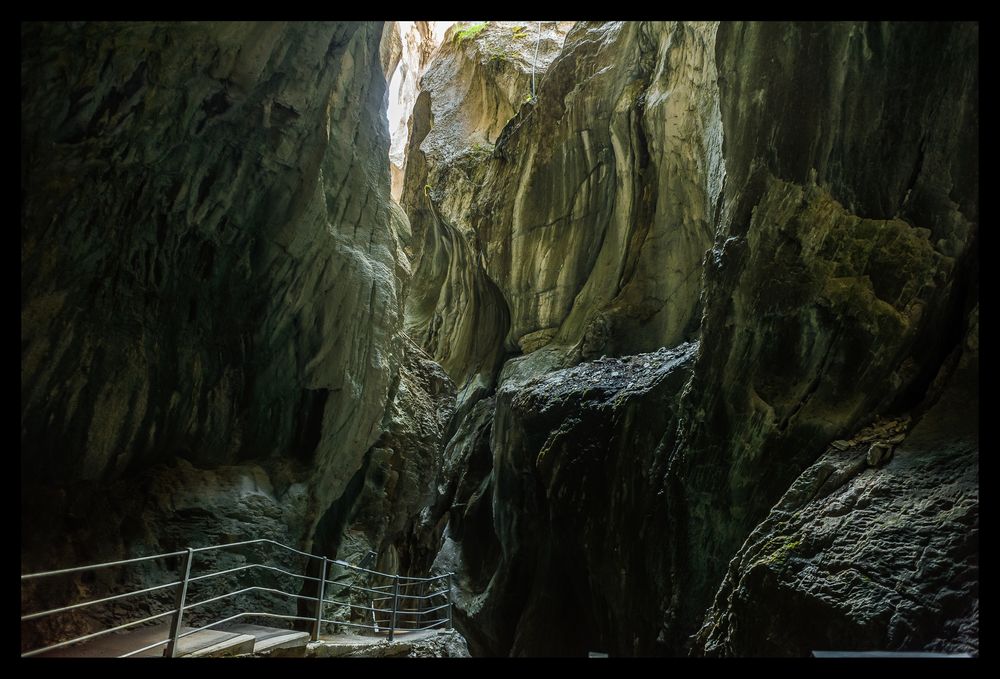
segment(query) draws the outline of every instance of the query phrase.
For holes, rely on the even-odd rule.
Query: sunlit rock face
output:
[[[381,49],[383,68],[387,83],[387,110],[391,140],[390,149],[391,193],[394,200],[399,201],[402,190],[406,151],[409,134],[408,122],[418,93],[418,83],[448,28],[456,22],[444,21],[400,21],[387,23],[383,35]]]
[[[406,299],[406,328],[409,335],[439,361],[460,388],[459,403],[470,403],[492,388],[500,363],[511,345],[506,340],[510,322],[506,302],[496,279],[488,270],[487,244],[482,241],[471,216],[472,202],[495,188],[484,174],[492,166],[490,156],[503,128],[530,96],[533,64],[539,81],[546,66],[555,57],[572,22],[543,22],[540,33],[535,22],[482,22],[452,26],[421,81],[421,91],[413,107],[405,182],[401,201],[410,219],[412,238],[405,246],[414,263],[413,285]]]
[[[802,599],[824,599],[826,589],[794,571],[806,561],[784,560],[790,572],[747,593],[737,585],[758,556],[789,531],[817,532],[815,525],[760,523],[834,439],[850,438],[880,416],[908,422],[900,433],[917,446],[931,385],[949,378],[967,318],[977,299],[978,113],[975,25],[665,23],[577,24],[541,79],[537,95],[506,124],[490,154],[471,166],[444,163],[421,208],[464,228],[477,273],[497,285],[510,315],[496,397],[475,407],[450,444],[448,459],[469,460],[458,482],[439,562],[462,571],[459,621],[475,653],[580,653],[589,648],[627,654],[704,652],[749,655],[775,652],[763,638],[796,639],[795,616],[775,616],[759,633],[736,630],[754,605],[766,612],[785,582],[798,582]],[[871,648],[975,648],[977,616],[975,559],[959,530],[977,523],[977,441],[957,432],[952,467],[964,469],[956,491],[943,491],[929,510],[919,501],[938,478],[915,463],[897,487],[881,476],[879,503],[919,519],[912,536],[954,566],[934,576],[958,593],[946,604],[924,596],[913,615],[827,611],[833,630],[871,630]],[[700,345],[678,365],[684,379],[644,412],[646,397],[587,362],[606,355],[629,363],[637,383],[653,369],[632,359],[700,336]],[[547,388],[523,408],[524,395],[579,362],[596,381],[580,385],[581,400],[610,388],[618,395],[607,406],[590,408]],[[874,517],[871,532],[841,535],[832,554],[906,542]],[[438,338],[478,309],[438,303],[434,315]],[[719,593],[709,636],[694,640],[731,561],[733,594]],[[585,453],[593,447],[616,461],[592,488]],[[588,551],[595,542],[595,515],[614,527],[608,549]],[[552,632],[568,605],[580,624],[578,638]],[[435,90],[425,82],[413,120],[433,109]],[[638,503],[634,515],[608,510],[607,494]],[[816,639],[803,632],[783,653],[804,654]],[[851,643],[853,633],[831,632],[825,647]],[[639,556],[616,541],[622,532],[643,546]],[[407,298],[407,318],[421,304],[419,283]],[[646,414],[624,427],[624,404]],[[559,511],[563,497],[573,498],[574,520]],[[552,484],[553,468],[577,471]],[[820,513],[838,511],[818,498]]]
[[[22,25],[21,466],[24,571],[261,536],[309,548],[316,524],[349,483],[380,436],[402,359],[401,298],[408,267],[395,235],[406,216],[390,207],[384,84],[379,61],[380,23],[197,23],[31,23]],[[76,506],[42,500],[65,486]],[[146,473],[152,485],[128,483]]]
[[[425,76],[415,111],[413,147],[404,198],[415,236],[433,222],[429,200],[446,219],[466,233],[472,251],[480,254],[484,274],[499,287],[509,308],[510,324],[492,343],[518,355],[548,348],[523,368],[526,375],[550,365],[671,346],[692,335],[697,326],[701,260],[712,239],[711,214],[722,183],[721,131],[713,57],[715,25],[699,24],[662,30],[630,22],[576,26],[558,52],[560,26],[544,23],[537,70],[537,99],[530,100],[530,63],[534,58],[533,45],[524,53],[522,40],[511,37],[513,29],[499,22],[441,55]],[[407,328],[454,363],[482,363],[474,357],[457,356],[451,345],[468,346],[468,342],[450,339],[476,309],[453,302],[471,296],[457,277],[437,286],[413,290],[407,300]],[[441,293],[441,287],[461,288],[464,293]],[[432,256],[421,251],[420,267]],[[430,130],[421,143],[417,131]]]

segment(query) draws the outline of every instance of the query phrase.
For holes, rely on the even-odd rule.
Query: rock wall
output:
[[[501,362],[511,345],[506,339],[510,322],[505,293],[497,290],[498,280],[488,269],[491,258],[474,216],[479,208],[471,204],[489,190],[503,190],[484,177],[492,166],[489,159],[502,129],[530,97],[532,62],[537,64],[538,77],[558,52],[570,24],[545,22],[538,43],[538,58],[535,62],[536,25],[514,21],[452,26],[421,81],[421,89],[414,106],[401,202],[409,217],[413,235],[406,248],[414,263],[414,286],[407,296],[406,331],[444,367],[460,388],[459,404],[470,403],[492,388]]]
[[[455,572],[455,621],[473,654],[804,655],[816,648],[978,650],[978,25],[881,23],[543,22],[537,63],[532,22],[463,23],[449,30],[414,93],[400,209],[391,199],[385,82],[408,45],[375,23],[22,24],[22,570],[27,571],[261,536],[353,561],[374,550],[380,570]],[[22,590],[22,602],[111,591],[171,575],[176,563],[126,575]],[[96,625],[87,618],[22,632],[22,643]],[[208,565],[233,567],[254,556],[242,550]]]
[[[491,89],[477,86],[482,78],[461,70],[481,67],[467,52],[441,56],[422,82],[433,113],[434,135],[419,145],[431,169],[408,177],[403,199],[415,231],[431,221],[417,184],[450,222],[472,233],[473,250],[481,252],[486,275],[498,286],[510,311],[510,330],[493,341],[511,352],[528,354],[548,345],[547,351],[524,364],[523,375],[588,358],[650,350],[691,337],[696,329],[701,257],[712,241],[711,215],[723,176],[720,123],[712,54],[715,26],[711,24],[676,25],[669,30],[628,21],[578,25],[567,34],[562,52],[538,60],[548,68],[539,78],[536,101],[510,98],[511,108],[482,105],[456,107],[457,91],[510,92],[500,82]],[[455,329],[473,310],[435,300],[435,313],[426,312],[430,293],[408,295],[407,318],[419,307],[418,318],[442,318],[439,345],[467,346]],[[448,158],[439,148],[462,148],[451,138],[480,139],[485,143]],[[483,37],[473,54],[517,47],[517,41],[507,38],[500,48]],[[445,285],[465,290],[457,275]],[[421,110],[419,102],[413,119],[417,129]]]
[[[688,378],[697,343],[688,343],[671,350],[587,362],[521,383],[509,383],[498,389],[489,445],[493,452],[490,476],[470,498],[458,487],[446,544],[436,565],[462,573],[457,599],[459,627],[476,653],[508,649],[512,655],[585,655],[588,650],[608,650],[618,654],[650,654],[654,639],[635,637],[637,628],[657,631],[663,602],[648,588],[665,575],[663,551],[657,547],[662,535],[649,520],[659,496],[668,447],[660,444],[664,435],[677,428],[677,397]],[[481,466],[478,436],[474,437],[469,468]],[[483,559],[483,552],[494,556],[492,563]],[[484,526],[483,514],[493,520]]]
[[[391,195],[397,202],[402,194],[406,152],[409,136],[409,120],[418,92],[418,83],[446,30],[453,22],[401,21],[386,23],[381,48],[383,67],[387,83],[387,110],[391,139],[390,149]]]
[[[875,415],[903,413],[917,404],[950,350],[960,342],[964,316],[978,292],[970,288],[976,247],[977,192],[975,178],[952,194],[965,203],[940,199],[972,171],[979,118],[974,70],[977,31],[974,25],[943,26],[864,24],[722,24],[717,43],[727,174],[716,238],[705,265],[701,355],[695,368],[685,441],[671,470],[678,486],[684,488],[688,552],[683,569],[690,574],[691,617],[697,617],[739,545],[795,479],[833,440],[849,435]],[[894,87],[906,88],[908,104],[899,104]],[[913,133],[921,140],[922,156],[908,139]],[[925,46],[938,45],[933,67]]]
[[[833,441],[851,436],[880,416],[917,422],[928,390],[961,339],[966,317],[978,298],[978,108],[975,24],[578,23],[540,81],[537,101],[526,103],[504,127],[491,154],[472,166],[445,162],[425,208],[463,226],[481,276],[494,281],[510,312],[496,398],[475,406],[449,446],[449,459],[465,460],[437,565],[462,571],[459,622],[475,654],[573,654],[602,649],[616,654],[687,653],[733,557],[732,580],[784,534],[765,521],[769,511]],[[957,603],[924,602],[891,633],[872,635],[871,646],[902,648],[975,648],[975,564],[963,541],[945,557]],[[618,371],[637,383],[651,375],[644,353],[699,337],[700,345],[682,360],[684,379],[654,396],[633,392],[589,361],[579,367],[597,381],[581,383],[572,398],[559,390],[568,367],[607,354],[632,366]],[[705,652],[753,655],[774,652],[759,633],[733,631],[751,605],[767,615],[777,584],[726,609],[717,599],[713,637],[698,642]],[[897,511],[919,511],[921,489],[934,483],[916,467],[916,479],[884,492]],[[459,318],[482,310],[438,303],[439,334],[458,337]],[[964,474],[960,525],[977,521],[975,477]],[[617,461],[592,485],[587,450]],[[877,540],[852,532],[837,549],[877,550]],[[795,638],[798,618],[776,618],[770,627],[776,638]],[[591,390],[616,394],[607,406],[588,406]],[[574,636],[557,631],[567,615],[579,622]],[[424,106],[434,106],[435,84],[425,79]],[[851,635],[831,633],[826,646],[849,643]],[[958,467],[969,463],[978,446],[965,446]],[[926,527],[944,518],[936,508],[922,518]],[[801,639],[783,652],[802,655],[809,650]],[[801,584],[803,595],[822,598],[823,589]],[[406,313],[427,300],[410,293]],[[457,288],[470,268],[447,279]],[[944,529],[935,539],[951,544],[953,533]]]
[[[732,561],[697,640],[696,651],[710,655],[806,655],[813,650],[898,650],[918,648],[951,653],[977,653],[979,645],[978,436],[978,306],[970,317],[971,326],[962,346],[956,349],[922,407],[916,424],[906,420],[875,423],[850,439],[834,441],[816,463],[806,469],[744,543]],[[807,625],[787,624],[794,620],[809,620]]]
[[[379,53],[381,23],[57,23],[22,24],[21,468],[23,572],[256,537],[270,537],[308,550],[317,524],[346,490],[381,434],[403,361],[402,295],[409,268],[395,234],[407,221],[390,200],[383,82]]]
[[[356,493],[347,492],[323,521],[316,537],[323,540],[321,550],[357,564],[369,550],[379,555],[373,567],[383,572],[423,576],[435,555],[441,528],[433,523],[427,526],[428,508],[433,504],[443,473],[443,452],[448,427],[455,409],[455,386],[441,368],[411,341],[406,339],[402,367],[382,424],[383,434],[368,452],[362,467],[353,481],[360,484]]]

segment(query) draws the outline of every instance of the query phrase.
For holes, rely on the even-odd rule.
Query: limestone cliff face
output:
[[[387,110],[391,139],[389,155],[393,199],[398,201],[402,192],[405,163],[405,153],[409,138],[409,119],[418,91],[418,83],[428,65],[441,39],[443,33],[452,22],[402,21],[386,23],[381,46],[381,57],[387,84]]]
[[[401,204],[407,211],[413,233],[406,250],[414,260],[413,287],[406,299],[406,331],[440,363],[460,387],[460,403],[471,402],[490,389],[510,343],[506,341],[510,321],[504,294],[497,289],[497,279],[488,271],[489,253],[476,226],[474,202],[494,187],[483,177],[490,166],[489,158],[505,125],[531,95],[531,65],[535,57],[536,29],[517,22],[487,22],[477,34],[475,26],[452,26],[424,76],[411,119],[412,125]],[[546,23],[538,42],[537,77],[557,54],[570,24]],[[461,30],[474,31],[468,38]]]
[[[978,156],[977,26],[965,24],[683,24],[644,22],[576,25],[541,81],[537,101],[522,106],[500,135],[495,148],[461,179],[429,187],[430,209],[464,225],[478,269],[500,290],[510,315],[505,349],[526,354],[503,363],[496,398],[477,406],[450,446],[449,459],[468,459],[469,470],[457,487],[439,563],[465,570],[459,620],[475,652],[526,654],[604,649],[620,653],[686,653],[733,556],[774,505],[835,439],[850,437],[879,415],[919,421],[919,405],[960,338],[965,318],[977,298]],[[589,367],[598,380],[567,400],[561,370],[598,355],[627,356],[700,336],[700,346],[682,361],[685,379],[655,401]],[[895,631],[875,634],[900,649],[976,645],[968,549],[951,550],[961,605],[922,604],[923,623],[895,621]],[[745,654],[770,652],[760,636],[733,636],[746,607],[730,611],[717,601],[717,621],[706,651]],[[884,492],[898,508],[914,502],[934,481],[918,463],[907,471],[919,478]],[[975,473],[962,482],[961,526],[977,517]],[[442,334],[478,310],[437,304]],[[575,638],[554,633],[557,612],[571,605],[581,633]],[[586,452],[595,448],[612,460],[595,489]],[[775,545],[774,525],[764,523],[748,544]],[[655,369],[627,359],[629,380],[639,383]],[[834,630],[855,624],[838,608],[826,612]],[[743,604],[767,610],[776,585]],[[614,391],[608,405],[588,404],[590,389]],[[639,424],[624,427],[621,407],[634,401]],[[949,512],[944,501],[921,519],[927,527]],[[876,550],[864,537],[852,532],[842,544]],[[595,515],[615,528],[599,542]],[[425,81],[425,106],[434,102],[434,83]],[[482,469],[487,433],[493,466]],[[488,539],[477,533],[487,521],[494,529]],[[410,294],[406,308],[427,302]],[[786,652],[807,652],[805,641]],[[789,617],[772,625],[798,625]]]
[[[831,440],[847,436],[878,413],[902,413],[916,406],[950,350],[959,343],[973,290],[978,194],[976,173],[978,114],[975,59],[978,32],[975,25],[850,24],[822,25],[722,24],[717,45],[727,178],[713,247],[705,263],[702,349],[694,373],[684,441],[671,473],[684,490],[692,609],[715,589],[722,569],[751,529]],[[907,91],[905,106],[895,94],[897,87]],[[937,45],[932,58],[925,46]]]
[[[533,22],[455,26],[434,54],[419,51],[430,27],[416,21],[413,34],[374,24],[25,24],[22,28],[22,564],[25,571],[263,536],[352,561],[373,550],[384,572],[455,571],[455,619],[473,654],[800,655],[822,648],[978,650],[978,28],[977,24],[626,22],[543,23],[536,64]],[[414,90],[400,206],[391,199],[385,81],[416,53],[419,90]],[[170,577],[169,562],[117,580],[67,580],[60,591],[25,588],[21,596],[44,603],[78,591],[102,593]],[[233,568],[253,555],[238,550],[211,565]],[[21,638],[49,638],[70,630],[50,625]],[[87,632],[99,621],[81,617],[72,629]]]
[[[676,348],[617,359],[607,358],[548,373],[522,383],[507,383],[498,390],[494,405],[482,400],[476,407],[495,409],[488,443],[480,426],[455,438],[469,450],[468,471],[460,481],[438,566],[462,573],[458,594],[459,627],[479,652],[508,652],[514,655],[582,655],[598,647],[619,654],[648,654],[654,651],[653,638],[636,636],[639,629],[658,631],[664,604],[657,592],[667,573],[662,513],[654,518],[669,448],[660,442],[677,424],[677,397],[688,378],[697,343],[686,343]],[[492,448],[492,467],[484,479],[481,446]]]
[[[424,575],[436,553],[442,527],[427,511],[436,501],[436,490],[442,479],[444,459],[441,454],[447,441],[446,433],[455,409],[455,387],[443,369],[410,341],[406,339],[403,361],[382,425],[383,434],[367,454],[350,487],[331,510],[317,532],[317,539],[323,540],[322,550],[357,564],[370,549],[378,554],[377,569],[388,573],[409,571],[418,576]]]
[[[608,353],[628,353],[677,344],[696,330],[701,260],[712,239],[711,217],[723,177],[720,122],[713,56],[715,25],[705,24],[663,26],[617,22],[577,25],[567,36],[562,52],[539,79],[537,101],[519,104],[498,138],[483,130],[484,141],[496,143],[459,158],[435,158],[427,197],[449,221],[476,234],[469,239],[474,252],[481,252],[486,276],[499,287],[510,310],[510,325],[501,341],[509,351],[527,354],[551,345],[522,368],[523,374]],[[446,62],[448,79],[440,84],[428,75],[422,83],[432,108],[443,99],[433,116],[436,139],[447,141],[452,134],[471,138],[485,125],[472,112],[458,124],[447,106],[456,100],[455,91],[476,90],[462,74],[460,53]],[[437,301],[442,345],[473,310]],[[427,209],[411,191],[407,206],[416,232]],[[426,319],[429,294],[416,289],[408,298],[407,311],[418,306]],[[419,150],[438,148],[426,140]],[[418,101],[415,124],[422,112]],[[456,277],[450,286],[462,288]]]
[[[47,23],[22,26],[22,312],[21,444],[23,567],[26,571],[259,536],[309,548],[316,525],[340,496],[379,437],[402,359],[401,295],[408,269],[394,232],[406,216],[391,209],[378,23]]]

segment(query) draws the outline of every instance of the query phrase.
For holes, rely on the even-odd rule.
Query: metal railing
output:
[[[182,557],[178,580],[22,615],[22,623],[174,588],[175,596],[172,608],[159,613],[23,652],[20,657],[35,656],[170,616],[170,626],[166,638],[127,652],[117,657],[130,657],[164,645],[163,656],[177,657],[179,640],[196,633],[243,618],[266,618],[308,623],[312,641],[319,640],[323,624],[370,630],[376,634],[385,634],[390,642],[396,633],[426,630],[442,626],[452,627],[451,573],[424,578],[384,573],[301,551],[269,539],[254,539],[222,545],[192,548],[186,550],[70,568],[21,575],[22,584],[38,579],[107,569],[164,559]],[[319,577],[294,572],[263,563],[251,563],[192,576],[194,559],[199,554],[265,543],[306,558],[306,573],[314,560],[319,561]],[[232,614],[182,632],[185,614],[194,609],[252,592],[273,594],[297,601],[312,602],[316,613],[310,616],[282,614],[269,610],[227,610]],[[262,569],[316,584],[316,596],[310,596],[256,584],[192,602],[188,601],[190,586],[221,576],[245,572],[251,569]],[[334,564],[362,577],[368,586],[331,579],[329,575]],[[324,617],[329,605],[347,607],[348,618],[357,610],[362,622]],[[367,606],[350,601],[352,592],[362,593]],[[388,580],[392,584],[371,584],[373,579]],[[344,596],[347,600],[338,600],[327,596]],[[429,621],[424,617],[433,614],[437,615]],[[329,595],[333,588],[338,588],[335,595]],[[390,608],[381,602],[392,601]]]

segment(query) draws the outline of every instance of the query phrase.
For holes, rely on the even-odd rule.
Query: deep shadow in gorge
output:
[[[260,537],[355,563],[374,550],[381,571],[416,575],[454,571],[455,622],[474,655],[804,655],[824,649],[978,652],[978,23],[814,22],[541,22],[495,22],[450,27],[437,47],[431,23],[22,23],[21,523],[23,572]],[[22,604],[57,605],[79,587],[97,594],[168,577],[169,565],[148,566],[120,578],[22,591]],[[134,607],[22,630],[22,646],[149,610]],[[389,164],[388,97],[412,104],[403,166]],[[277,612],[312,614],[290,602]]]

